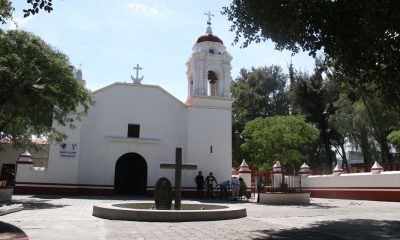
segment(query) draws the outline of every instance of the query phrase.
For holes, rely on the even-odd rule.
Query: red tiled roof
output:
[[[222,44],[223,44],[223,41],[219,38],[216,36],[212,34],[205,34],[207,35],[203,35],[198,38],[196,43],[204,42],[208,41],[213,42],[218,42]]]

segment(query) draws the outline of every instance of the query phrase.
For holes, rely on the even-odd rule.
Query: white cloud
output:
[[[19,28],[23,27],[25,25],[33,19],[33,16],[31,15],[25,18],[22,18],[16,17],[11,20],[10,22],[9,20],[9,29],[13,30]]]
[[[136,13],[142,12],[146,12],[147,10],[147,6],[143,4],[136,3],[132,3],[128,5],[128,9],[133,12]]]
[[[150,7],[152,8],[149,8],[149,13],[153,14],[157,14],[159,12],[158,8],[154,7]]]
[[[152,15],[156,15],[165,13],[166,14],[170,14],[170,10],[164,7],[156,6],[158,5],[151,6],[140,3],[129,3],[127,7],[128,10],[133,13],[138,13]]]

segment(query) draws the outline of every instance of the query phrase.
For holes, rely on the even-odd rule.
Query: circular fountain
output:
[[[154,203],[149,202],[147,203],[142,202],[140,203],[114,203],[94,205],[93,208],[93,216],[114,220],[148,221],[150,222],[154,221],[159,222],[174,222],[197,221],[209,221],[231,219],[247,217],[246,208],[237,206],[230,206],[214,204],[209,204],[185,203],[181,204],[181,210],[173,210],[174,206],[172,206],[171,210],[159,210],[155,209]]]

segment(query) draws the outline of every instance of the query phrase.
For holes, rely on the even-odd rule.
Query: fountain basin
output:
[[[144,221],[153,222],[174,222],[197,221],[210,221],[230,219],[245,217],[247,216],[246,210],[244,207],[213,204],[181,204],[182,210],[161,210],[151,209],[154,207],[154,203],[122,203],[112,204],[99,204],[93,206],[93,216],[107,219],[116,220]]]

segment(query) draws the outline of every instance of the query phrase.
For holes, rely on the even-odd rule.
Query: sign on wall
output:
[[[60,145],[60,157],[65,158],[76,158],[78,150],[78,144],[75,142],[62,142]]]

